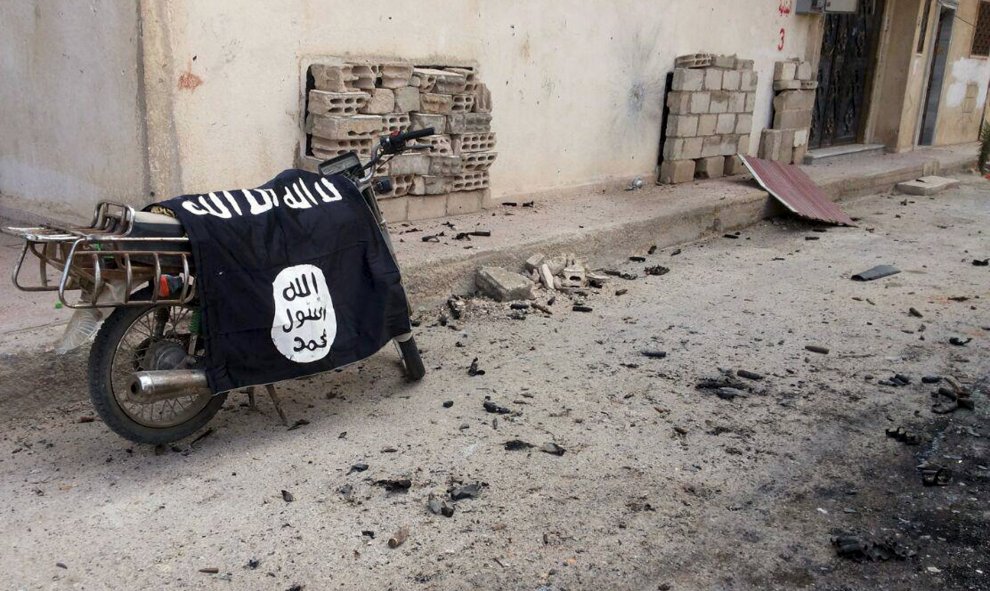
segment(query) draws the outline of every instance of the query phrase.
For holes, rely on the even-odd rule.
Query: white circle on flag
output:
[[[322,359],[328,355],[336,335],[337,324],[331,298],[323,271],[314,265],[305,264],[284,268],[276,277],[273,283],[273,296],[275,309],[271,333],[273,342],[280,353],[292,362],[307,363]]]

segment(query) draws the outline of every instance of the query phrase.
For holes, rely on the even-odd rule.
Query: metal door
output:
[[[809,147],[816,148],[858,142],[861,138],[881,23],[884,0],[860,0],[857,12],[850,14],[827,14],[824,18],[824,32],[818,77],[819,86],[814,107]]]

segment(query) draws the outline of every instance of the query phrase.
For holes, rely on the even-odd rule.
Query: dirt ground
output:
[[[160,450],[129,444],[95,421],[87,396],[84,352],[59,359],[46,352],[4,352],[0,366],[0,589],[498,589],[554,591],[593,589],[990,589],[990,401],[990,269],[970,262],[990,256],[990,182],[962,175],[963,187],[934,197],[872,196],[844,206],[862,225],[819,232],[796,220],[776,220],[724,237],[656,252],[645,263],[617,262],[617,268],[640,275],[581,295],[558,295],[551,315],[486,302],[472,303],[462,318],[439,323],[443,310],[423,312],[417,335],[429,373],[419,385],[404,384],[392,349],[344,371],[279,386],[289,418],[310,421],[291,431],[280,424],[267,398],[251,411],[243,394],[232,394],[206,437]],[[946,404],[921,377],[950,375],[972,391],[975,409],[936,415],[932,406]],[[829,539],[844,532],[912,556],[874,561],[839,557]],[[727,400],[695,386],[703,378],[720,376],[720,369],[759,372],[763,380],[742,380],[746,395]],[[452,518],[428,512],[428,497],[474,481],[482,483],[478,498],[458,500]],[[902,273],[872,282],[851,282],[850,275],[883,262],[897,265]],[[946,486],[923,486],[920,465],[946,467],[952,474]],[[921,436],[915,447],[885,436],[898,426]],[[409,477],[409,490],[390,493],[376,481]],[[670,266],[669,275],[644,277],[645,265]],[[386,542],[402,526],[409,538],[394,550]],[[482,408],[487,398],[511,412],[497,415]],[[897,373],[910,379],[904,387],[881,385]],[[536,446],[507,452],[505,442],[518,439]],[[549,441],[566,450],[559,457],[540,450]],[[571,310],[578,298],[594,309],[587,314]],[[473,358],[485,375],[467,375]],[[665,359],[646,357],[642,351],[665,351]],[[807,345],[827,347],[828,355],[807,351]]]

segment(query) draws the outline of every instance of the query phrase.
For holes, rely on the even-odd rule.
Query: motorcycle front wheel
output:
[[[117,308],[104,322],[95,339],[90,353],[89,368],[90,396],[95,409],[107,426],[117,434],[135,443],[158,444],[175,442],[196,432],[213,418],[225,401],[226,395],[195,394],[149,403],[134,401],[130,394],[130,382],[133,372],[174,369],[185,356],[193,333],[191,329],[195,308],[191,306],[150,305]],[[132,299],[142,299],[139,291]]]

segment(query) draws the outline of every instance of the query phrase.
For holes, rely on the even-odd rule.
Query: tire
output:
[[[409,339],[403,342],[397,342],[403,361],[406,372],[406,376],[409,381],[420,381],[425,375],[425,368],[418,348],[415,341],[414,337],[410,337]]]
[[[89,367],[90,398],[96,411],[107,426],[117,434],[133,442],[153,445],[175,442],[196,432],[212,419],[226,401],[226,393],[210,396],[207,402],[204,396],[196,399],[189,412],[194,414],[177,424],[161,427],[149,426],[134,419],[121,404],[114,393],[111,372],[118,345],[135,323],[152,310],[161,307],[149,305],[138,307],[118,307],[104,322],[95,339],[90,352]],[[143,295],[139,292],[133,298],[138,299]]]

